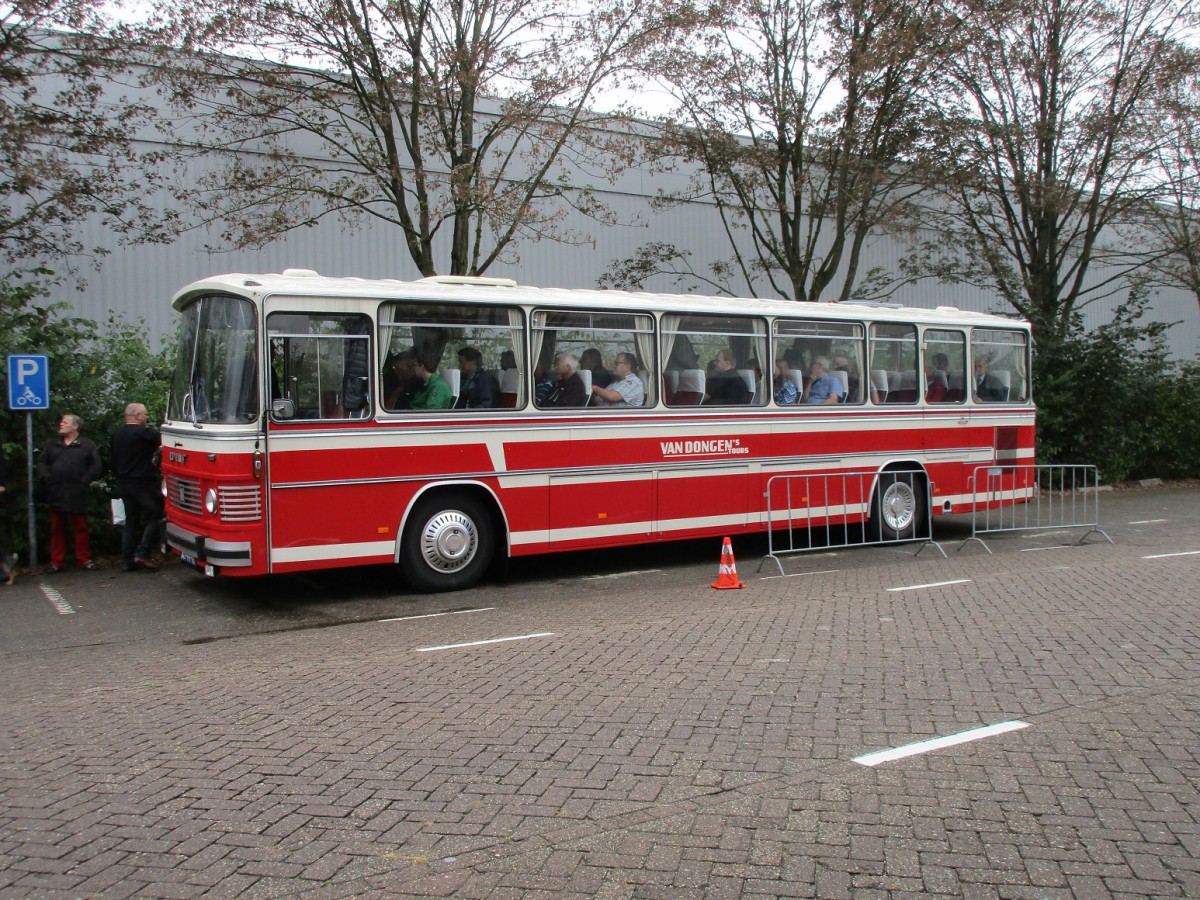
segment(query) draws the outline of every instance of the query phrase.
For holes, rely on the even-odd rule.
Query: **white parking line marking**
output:
[[[820,570],[818,571],[787,574],[778,576],[774,575],[766,576],[762,576],[760,580],[768,580],[778,578],[807,577],[816,575],[836,573],[841,570]]]
[[[426,647],[414,648],[415,652],[427,652],[470,647],[524,640],[541,637],[554,636],[554,632],[544,632],[524,635],[490,639],[477,641]]]
[[[986,738],[1029,727],[1029,723],[1018,721],[1010,721],[966,731],[951,735],[913,743],[890,749],[871,753],[857,757],[851,760],[865,766],[873,766],[883,763]]]
[[[1056,545],[1056,546],[1024,548],[1018,552],[1035,552],[1070,549],[1079,545]]]
[[[1183,556],[1200,555],[1200,550],[1195,551],[1190,551],[1151,555],[1143,556],[1142,559],[1153,559],[1177,557]]]
[[[596,575],[582,576],[580,580],[590,580],[611,579],[620,578],[638,575],[659,573],[663,570],[657,569],[652,569],[648,570],[637,570],[625,572],[613,573]]]
[[[71,606],[56,589],[42,584],[40,588],[49,601],[55,608],[60,615],[65,615],[74,614],[75,610]]]
[[[395,622],[464,614],[494,610],[494,607],[473,609],[459,610],[438,613],[422,614],[382,619],[376,621],[381,622]]]
[[[970,583],[972,579],[959,579],[948,581],[890,588],[886,589],[889,592],[900,592],[952,585]]]
[[[1127,524],[1131,525],[1136,525],[1153,524],[1164,523],[1170,521],[1169,519],[1151,519],[1147,520],[1142,520],[1132,521]]]

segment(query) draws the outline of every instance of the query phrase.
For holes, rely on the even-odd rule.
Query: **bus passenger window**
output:
[[[971,336],[971,351],[973,362],[973,397],[976,402],[992,403],[1003,402],[1026,402],[1030,399],[1029,388],[1028,348],[1026,334],[1020,331],[975,329]]]
[[[905,323],[877,323],[871,326],[870,336],[871,372],[883,374],[879,381],[886,383],[886,390],[880,390],[873,374],[872,381],[879,395],[877,402],[889,404],[903,404],[916,403],[925,393],[918,389],[918,343],[916,326]]]
[[[665,315],[662,319],[660,356],[668,361],[665,382],[671,391],[666,400],[668,406],[687,407],[702,403],[710,405],[763,405],[769,397],[768,380],[762,370],[761,361],[769,359],[766,322],[761,319],[743,316],[692,315]]]
[[[653,361],[654,321],[649,315],[608,310],[538,310],[533,313],[532,323],[535,369],[535,405],[541,408],[635,409],[656,405],[660,387]]]
[[[383,304],[380,309],[380,345],[388,352],[383,365],[384,409],[390,412],[407,410],[483,412],[524,407],[528,390],[523,378],[524,316],[519,308],[476,305],[452,301],[438,303],[397,301]]]
[[[276,418],[287,418],[286,409],[297,419],[330,419],[367,418],[371,415],[370,320],[364,315],[273,313],[266,318],[271,348],[272,390],[278,390],[282,399],[290,401],[290,406],[280,408]]]
[[[965,336],[962,332],[930,329],[923,332],[923,343],[925,354],[925,365],[923,377],[925,402],[932,404],[962,403],[965,398],[965,367],[966,353]]]
[[[864,369],[865,347],[863,326],[859,323],[809,319],[805,320],[778,320],[775,324],[775,358],[777,362],[776,395],[778,404],[787,406],[791,391],[783,385],[785,375],[798,390],[800,405],[825,403],[856,404],[864,402],[862,374]],[[829,401],[830,396],[835,396],[837,401]],[[821,372],[815,372],[819,363]]]

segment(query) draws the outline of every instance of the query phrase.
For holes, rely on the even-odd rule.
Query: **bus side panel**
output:
[[[304,449],[291,450],[284,439],[273,442],[271,477],[271,555],[273,571],[291,571],[331,566],[393,562],[402,519],[415,494],[428,481],[448,472],[469,473],[471,477],[488,476],[491,465],[485,446],[477,442],[447,444],[434,448],[417,441],[400,445],[407,435],[396,431],[381,441],[377,433],[358,436],[358,440],[375,446],[346,446],[353,437],[309,439]]]

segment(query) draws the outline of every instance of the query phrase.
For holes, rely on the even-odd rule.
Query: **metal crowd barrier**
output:
[[[768,554],[760,561],[759,572],[768,558],[774,561],[780,573],[784,574],[780,556],[822,550],[920,542],[916,556],[927,546],[933,545],[945,558],[945,552],[932,538],[932,484],[923,469],[915,469],[828,474],[782,475],[770,477],[767,484]],[[924,496],[924,515],[914,535],[902,538],[888,537],[883,532],[880,518],[871,514],[876,488],[881,479],[892,479],[909,486],[917,497]]]
[[[1075,529],[1088,529],[1077,543],[1082,544],[1095,533],[1111,543],[1115,543],[1099,525],[1100,485],[1095,465],[992,465],[976,467],[971,479],[972,501],[972,534],[957,549],[962,550],[968,543],[977,542],[990,554],[990,549],[979,535],[984,533]]]

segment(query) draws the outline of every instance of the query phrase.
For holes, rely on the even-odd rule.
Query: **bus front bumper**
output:
[[[236,542],[220,541],[190,532],[171,523],[167,523],[166,536],[168,545],[180,553],[185,562],[202,565],[206,563],[220,567],[247,567],[252,565],[250,542]]]

